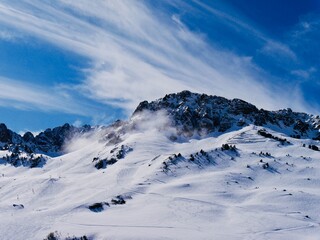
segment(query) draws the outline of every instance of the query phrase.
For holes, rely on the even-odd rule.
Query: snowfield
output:
[[[170,140],[165,132],[155,128],[148,128],[122,135],[121,142],[112,145],[93,137],[75,140],[67,147],[68,153],[57,157],[49,158],[44,166],[38,168],[16,167],[0,164],[0,240],[45,239],[49,233],[57,231],[62,238],[87,236],[88,239],[128,240],[139,239],[209,239],[320,239],[320,152],[307,147],[311,144],[318,145],[317,141],[305,139],[295,139],[278,132],[265,128],[268,133],[288,141],[283,144],[276,140],[259,135],[258,130],[262,128],[251,125],[238,130],[232,130],[220,135],[212,134],[202,138]],[[120,149],[122,145],[130,148],[121,159],[105,168],[96,169],[94,158],[104,159],[113,156],[115,148]],[[227,144],[232,148],[222,150],[222,144]],[[6,156],[6,151],[0,151],[1,156]]]

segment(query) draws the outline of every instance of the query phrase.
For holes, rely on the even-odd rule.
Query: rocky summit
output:
[[[134,112],[133,116],[144,111],[151,111],[153,112],[162,110],[166,111],[172,120],[172,124],[179,129],[181,133],[192,135],[195,133],[206,134],[213,132],[219,132],[221,133],[232,130],[239,129],[250,124],[258,126],[267,126],[273,129],[284,133],[296,138],[307,138],[320,139],[319,128],[320,130],[320,117],[311,115],[306,113],[293,112],[290,108],[276,111],[268,111],[263,109],[259,109],[255,106],[249,103],[239,99],[234,99],[230,100],[222,97],[203,94],[193,93],[189,91],[183,91],[179,93],[169,94],[164,97],[152,102],[142,101]]]

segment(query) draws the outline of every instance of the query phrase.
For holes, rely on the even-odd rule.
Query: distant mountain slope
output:
[[[83,134],[92,130],[90,126],[86,125],[79,128],[66,124],[62,126],[56,127],[52,129],[49,128],[35,136],[31,132],[27,132],[22,136],[14,132],[7,128],[5,124],[1,123],[0,126],[0,148],[2,151],[6,151],[6,155],[3,157],[1,162],[5,164],[7,163],[12,165],[16,167],[19,166],[32,167],[42,167],[46,162],[47,157],[42,155],[54,156],[62,154],[63,145],[66,141],[70,140],[77,135]]]
[[[52,129],[49,128],[35,136],[31,132],[27,132],[22,136],[8,129],[4,123],[0,123],[0,143],[2,148],[8,148],[11,146],[22,148],[27,148],[27,151],[47,153],[57,153],[62,150],[63,143],[67,140],[72,138],[74,135],[84,133],[90,131],[91,127],[88,125],[81,127],[75,127],[67,123],[62,126],[56,127]]]

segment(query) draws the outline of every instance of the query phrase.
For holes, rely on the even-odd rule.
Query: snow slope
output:
[[[265,138],[257,134],[258,127],[251,125],[239,130],[223,134],[218,137],[209,137],[178,142],[173,142],[157,130],[139,131],[123,136],[123,144],[130,146],[133,150],[122,159],[104,169],[97,170],[92,163],[93,157],[109,155],[114,146],[106,146],[104,142],[94,141],[83,142],[83,147],[62,156],[49,159],[43,168],[15,168],[10,165],[0,165],[0,208],[1,212],[0,225],[1,239],[44,239],[50,232],[59,231],[64,237],[85,235],[94,239],[318,239],[320,232],[319,222],[320,202],[319,152],[303,147],[303,143],[308,144],[315,141],[294,139],[286,136],[291,144],[283,145],[273,139]],[[102,212],[89,211],[88,206],[100,202],[108,202],[110,206],[105,205]],[[127,203],[122,205],[112,205],[111,200],[121,194]],[[236,151],[228,150],[221,151],[221,146],[226,143],[236,146]],[[13,207],[13,204],[23,204],[23,209]],[[195,156],[194,161],[189,160],[191,153]],[[258,155],[261,151],[272,156]],[[270,164],[267,169],[262,168],[265,163]],[[173,157],[180,152],[182,157]],[[271,134],[280,135],[267,129]],[[205,154],[200,153],[201,148]]]

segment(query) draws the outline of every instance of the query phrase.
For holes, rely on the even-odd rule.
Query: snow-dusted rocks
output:
[[[86,133],[84,132],[90,131],[91,127],[87,125],[84,126],[79,128],[68,124],[65,124],[62,126],[51,129],[50,128],[45,130],[45,131],[40,133],[34,138],[35,142],[34,148],[39,151],[41,151],[47,153],[59,153],[62,149],[62,147],[65,141],[69,140],[76,135],[82,133]]]
[[[30,132],[26,132],[22,137],[18,134],[14,132],[7,128],[5,124],[1,123],[0,126],[0,148],[2,151],[2,160],[0,163],[10,164],[16,167],[20,166],[29,167],[42,167],[46,163],[46,159],[50,156],[56,156],[62,154],[63,149],[63,145],[66,141],[70,140],[77,135],[86,133],[90,131],[91,127],[87,125],[79,128],[66,124],[62,126],[51,129],[49,128],[35,136]]]
[[[124,145],[120,145],[122,146],[116,146],[111,150],[110,151],[110,156],[106,157],[107,158],[102,159],[99,157],[94,157],[92,161],[95,165],[94,166],[98,169],[105,169],[108,165],[112,165],[116,163],[119,160],[124,158],[129,152],[133,150],[131,147]]]

